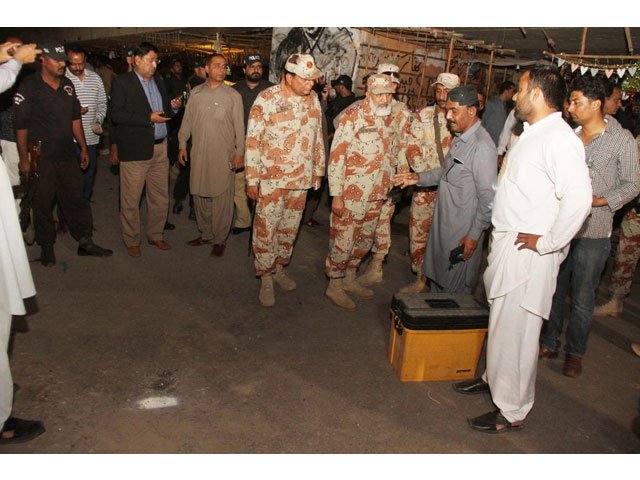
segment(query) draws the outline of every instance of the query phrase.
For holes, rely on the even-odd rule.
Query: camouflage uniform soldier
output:
[[[422,109],[411,126],[411,138],[406,154],[409,165],[414,172],[422,172],[439,168],[451,146],[452,137],[447,127],[446,114],[446,102],[448,93],[454,88],[458,87],[460,83],[458,75],[449,73],[440,73],[434,83],[435,89],[436,105]],[[415,281],[404,287],[399,291],[405,293],[419,293],[425,288],[426,278],[422,273],[427,241],[435,208],[437,193],[437,187],[416,187],[413,193],[410,211],[409,230],[411,265],[412,270],[416,275]],[[440,142],[440,149],[438,145],[438,137]]]
[[[624,217],[620,226],[620,236],[611,277],[611,281],[609,290],[612,297],[610,301],[598,307],[594,310],[594,315],[617,315],[623,311],[623,300],[630,292],[633,278],[640,256],[640,212],[640,203],[636,203],[636,206],[629,211]]]
[[[370,285],[381,283],[383,279],[382,264],[390,249],[391,243],[391,220],[395,210],[395,201],[390,195],[382,206],[379,220],[376,228],[374,244],[371,250],[373,255],[366,271],[358,280],[361,285]],[[405,155],[410,126],[413,120],[413,114],[405,103],[392,99],[392,108],[391,115],[394,138],[391,150],[391,157],[397,164],[399,173],[405,173],[409,171]],[[384,63],[378,66],[377,73],[387,76],[391,80],[394,95],[400,82],[398,65]]]
[[[313,80],[322,76],[311,54],[293,54],[287,60],[280,84],[269,88],[260,93],[250,111],[245,154],[247,195],[257,203],[254,220],[253,241],[256,274],[261,277],[260,303],[267,308],[275,304],[273,281],[286,291],[296,289],[296,283],[285,275],[283,269],[289,262],[305,204],[307,191],[312,185],[318,189],[325,169],[325,155],[322,134],[321,110],[317,95],[312,90]]]
[[[391,181],[395,168],[395,159],[391,156],[394,137],[393,118],[390,114],[393,89],[390,79],[383,75],[373,75],[368,80],[366,97],[362,102],[348,107],[339,121],[332,145],[328,168],[328,177],[332,203],[329,250],[326,260],[326,273],[331,280],[325,294],[337,305],[350,311],[356,306],[346,293],[351,293],[362,298],[373,298],[373,291],[363,287],[356,280],[355,275],[362,258],[371,248],[381,209],[391,187]]]

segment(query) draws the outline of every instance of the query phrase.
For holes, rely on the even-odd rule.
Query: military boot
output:
[[[354,302],[349,297],[346,293],[343,287],[343,278],[331,278],[327,289],[325,293],[328,298],[335,304],[340,307],[346,310],[355,310],[356,306]]]
[[[421,273],[423,272],[418,272],[414,281],[407,285],[403,287],[399,290],[399,293],[420,293],[425,291],[426,285],[426,277]]]
[[[383,281],[383,277],[382,264],[385,258],[385,254],[375,253],[372,258],[364,274],[359,277],[358,282],[362,285],[369,285],[378,284]]]
[[[602,305],[598,306],[594,309],[594,316],[605,316],[609,315],[614,316],[618,316],[623,310],[623,297],[614,295],[608,302]]]
[[[343,288],[345,292],[352,294],[364,299],[368,299],[373,298],[374,294],[373,290],[364,287],[360,284],[359,280],[356,280],[356,269],[352,268],[348,268],[346,271],[346,275],[343,282]]]
[[[265,307],[271,307],[275,305],[275,297],[273,283],[273,274],[264,274],[261,278],[261,288],[259,294],[259,300],[261,305]]]
[[[273,275],[273,279],[283,290],[287,291],[291,291],[296,289],[296,282],[287,276],[282,265],[277,265],[275,274]]]

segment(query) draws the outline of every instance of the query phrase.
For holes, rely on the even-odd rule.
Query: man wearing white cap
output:
[[[370,285],[381,283],[383,278],[382,264],[390,249],[391,243],[391,221],[395,208],[395,202],[393,197],[389,196],[382,206],[379,220],[376,228],[374,244],[371,250],[373,255],[365,273],[357,280],[363,285]],[[413,114],[405,103],[392,98],[391,103],[391,115],[394,138],[390,150],[394,165],[401,172],[408,172],[409,168],[405,156],[405,152],[409,135],[410,126],[413,120]],[[400,74],[398,65],[383,63],[378,66],[377,75],[385,75],[390,81],[395,95],[400,82]]]
[[[411,168],[414,172],[422,172],[440,168],[451,146],[452,136],[447,127],[446,112],[447,95],[453,89],[460,85],[459,77],[455,74],[442,72],[438,75],[434,85],[436,102],[434,106],[426,107],[419,112],[411,127],[411,139],[410,144],[407,148],[407,159]],[[418,293],[424,290],[427,281],[422,271],[428,237],[435,209],[437,190],[437,186],[429,187],[416,187],[413,192],[410,210],[409,231],[411,267],[416,276],[415,281],[399,290],[404,293]]]
[[[391,114],[392,108],[392,95],[395,90],[389,77],[384,75],[372,75],[367,82],[367,92],[364,100],[347,108],[339,121],[332,145],[328,168],[328,178],[332,203],[329,249],[325,270],[330,282],[325,294],[337,305],[348,310],[355,310],[355,303],[348,297],[349,293],[365,299],[373,297],[373,291],[362,286],[355,276],[363,256],[367,254],[373,243],[377,224],[390,189],[396,161],[393,150],[395,134],[394,119]]]
[[[269,308],[275,304],[273,280],[286,292],[295,289],[297,284],[284,273],[283,267],[288,265],[304,208],[307,191],[310,187],[319,188],[325,169],[325,153],[322,135],[322,114],[317,94],[312,90],[313,80],[324,75],[316,66],[314,58],[307,54],[293,54],[288,57],[280,83],[261,92],[256,99],[250,111],[247,132],[245,154],[245,174],[247,185],[247,196],[257,202],[255,213],[252,246],[255,257],[255,269],[262,282],[259,298],[261,305]]]

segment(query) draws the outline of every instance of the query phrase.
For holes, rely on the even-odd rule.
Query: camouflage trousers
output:
[[[395,204],[389,196],[382,205],[379,218],[375,232],[374,239],[374,243],[372,249],[371,249],[373,253],[380,253],[386,255],[389,253],[391,244],[391,222],[395,209]]]
[[[347,268],[358,268],[362,259],[372,247],[377,224],[380,218],[384,200],[369,202],[345,202],[344,214],[340,218],[332,212],[330,218],[330,229],[329,252],[325,262],[325,272],[329,278],[339,278],[344,277]]]
[[[437,195],[437,191],[429,191],[422,189],[418,189],[413,193],[410,211],[409,228],[411,267],[414,273],[421,271],[423,265],[429,232],[431,228],[435,207]]]
[[[625,215],[621,224],[620,238],[615,258],[610,287],[610,294],[617,296],[626,296],[630,293],[634,273],[640,257],[640,215],[634,208]]]
[[[305,205],[307,190],[297,190],[275,189],[264,191],[261,185],[261,195],[257,202],[254,220],[252,247],[255,258],[254,262],[256,273],[259,276],[275,271],[276,265],[286,266],[289,262]]]

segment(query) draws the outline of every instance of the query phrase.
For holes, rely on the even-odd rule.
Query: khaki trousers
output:
[[[210,240],[214,244],[225,244],[228,235],[230,230],[233,217],[233,210],[234,190],[230,187],[220,195],[213,197],[204,197],[193,194],[197,225],[203,240]]]
[[[167,154],[167,143],[166,138],[163,142],[154,145],[154,150],[152,158],[148,160],[126,161],[120,163],[120,198],[121,202],[120,215],[121,228],[124,242],[127,247],[141,244],[141,233],[139,203],[143,188],[146,186],[147,224],[146,232],[149,240],[157,241],[163,239],[163,232],[168,213],[169,201],[168,184],[169,164]]]
[[[244,170],[235,173],[235,192],[233,200],[236,208],[236,216],[234,224],[234,228],[248,228],[251,224],[251,214],[247,202],[248,198],[246,194],[245,175]]]

